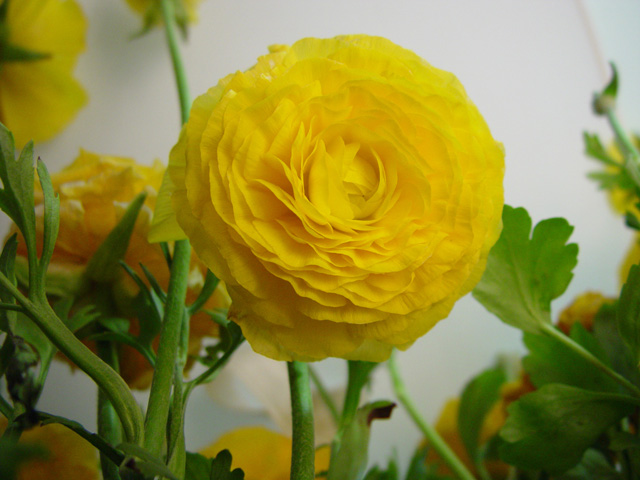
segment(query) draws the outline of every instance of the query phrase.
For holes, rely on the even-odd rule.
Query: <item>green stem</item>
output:
[[[183,124],[187,122],[189,116],[190,106],[190,99],[185,71],[181,55],[179,50],[177,33],[175,27],[173,6],[170,0],[160,0],[165,29],[165,33],[171,56],[177,87],[179,98],[181,114],[181,119]]]
[[[173,370],[178,357],[178,350],[182,323],[187,319],[184,305],[186,294],[191,248],[188,240],[176,241],[171,269],[171,275],[168,290],[155,367],[145,421],[145,446],[154,456],[161,456],[165,437],[168,418],[173,380]]]
[[[184,430],[184,416],[186,403],[183,391],[183,365],[176,365],[174,372],[174,387],[170,414],[169,435],[168,465],[172,472],[179,478],[183,478],[185,474],[186,462],[186,450]]]
[[[475,478],[451,449],[434,428],[423,419],[409,396],[405,386],[400,376],[397,366],[394,352],[391,356],[388,362],[388,366],[391,376],[394,391],[398,399],[428,441],[430,447],[434,449],[439,455],[442,460],[447,464],[457,478],[464,480],[475,480]]]
[[[314,427],[312,401],[310,388],[309,369],[306,363],[294,361],[288,363],[288,371],[291,396],[292,416],[292,454],[290,480],[315,480],[315,465]]]
[[[358,363],[353,361],[348,361],[348,379],[347,390],[345,396],[342,413],[340,420],[338,431],[342,430],[346,426],[350,424],[356,414],[360,399],[360,395],[364,382],[358,377]]]
[[[118,445],[122,442],[122,435],[121,426],[115,410],[107,395],[100,389],[98,392],[98,434],[106,441],[113,446]],[[98,355],[118,372],[119,364],[116,345],[111,342],[103,341],[99,341],[97,344]],[[104,480],[120,480],[119,467],[110,460],[108,456],[100,451],[100,460],[101,468]]]
[[[630,382],[625,378],[610,368],[583,347],[566,335],[555,328],[550,324],[546,323],[542,325],[542,331],[546,334],[562,343],[589,362],[594,366],[631,392],[636,396],[640,398],[640,389]]]
[[[330,394],[327,390],[319,376],[313,367],[309,365],[309,371],[311,380],[315,386],[323,401],[329,410],[334,421],[336,425],[340,422],[340,415],[336,406]]]
[[[55,314],[45,299],[36,303],[26,298],[4,274],[0,273],[0,282],[24,308],[25,312],[56,347],[92,379],[105,393],[112,403],[121,421],[127,441],[131,443],[141,444],[144,436],[142,413],[124,380],[106,363],[99,358],[80,341]]]

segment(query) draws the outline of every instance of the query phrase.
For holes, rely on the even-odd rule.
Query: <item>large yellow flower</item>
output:
[[[47,480],[51,479],[80,480],[98,480],[102,478],[99,467],[98,452],[91,444],[71,430],[59,424],[50,424],[43,426],[37,426],[24,432],[20,438],[20,444],[43,447],[48,453],[46,458],[40,458],[27,461],[18,469],[17,480]],[[0,432],[4,431],[7,425],[6,419],[0,417]]]
[[[434,68],[419,57],[383,38],[358,35],[321,40],[307,37],[290,47],[276,46],[250,70],[229,75],[194,102],[189,121],[172,153],[163,192],[172,192],[171,203],[160,196],[152,238],[156,240],[187,235],[201,260],[226,283],[233,302],[232,314],[255,351],[279,360],[318,360],[329,356],[374,361],[386,360],[393,346],[404,349],[448,314],[456,300],[471,290],[481,277],[488,252],[501,233],[504,156],[502,146],[493,139],[483,119],[454,75]]]
[[[158,244],[149,244],[147,239],[150,226],[151,214],[156,202],[156,197],[164,172],[164,167],[159,161],[150,166],[140,165],[128,158],[103,155],[82,151],[77,159],[71,164],[51,177],[53,187],[60,197],[60,227],[58,237],[49,270],[49,292],[53,294],[79,294],[81,300],[92,293],[80,291],[87,264],[96,251],[119,221],[135,196],[144,191],[148,194],[139,215],[124,260],[141,278],[145,278],[140,264],[144,265],[154,276],[166,291],[170,274],[163,252]],[[123,345],[120,349],[121,376],[134,388],[146,388],[150,383],[153,371],[148,362],[133,348]],[[112,314],[129,317],[134,313],[127,307],[138,291],[136,284],[122,269],[117,279],[108,280],[119,310]],[[196,354],[200,349],[202,337],[217,334],[217,327],[205,312],[194,316],[191,321],[190,354]],[[189,279],[188,301],[194,301],[203,284],[207,269],[193,256]],[[207,308],[223,307],[229,304],[223,288],[219,288],[207,304]],[[40,190],[36,189],[36,204],[38,239],[42,234],[43,197]],[[139,323],[132,318],[131,328],[133,333],[137,333]],[[26,256],[26,250],[22,241],[18,251],[19,255]]]
[[[86,93],[72,75],[78,55],[85,49],[86,20],[76,0],[0,0],[0,5],[6,9],[4,20],[0,22],[0,88],[0,121],[13,132],[17,145],[24,145],[28,140],[40,141],[47,140],[58,132],[71,121],[77,112],[86,102]],[[12,59],[16,48],[37,54],[45,54],[46,58],[25,61]]]
[[[214,443],[200,452],[205,456],[214,457],[221,451],[225,449],[230,450],[232,457],[232,469],[241,468],[245,474],[245,480],[288,480],[290,476],[292,439],[262,427],[242,427],[224,434]],[[317,475],[328,470],[330,451],[328,446],[317,448],[315,458],[315,470]]]

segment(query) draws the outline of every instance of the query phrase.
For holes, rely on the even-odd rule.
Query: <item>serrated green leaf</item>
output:
[[[485,370],[469,382],[464,389],[460,401],[458,412],[458,428],[461,438],[470,458],[477,465],[482,464],[482,451],[479,444],[481,431],[486,417],[500,396],[500,389],[506,380],[504,369],[498,367]]]
[[[139,212],[143,205],[146,197],[146,193],[141,193],[134,198],[129,205],[122,218],[103,242],[89,261],[87,265],[86,272],[87,277],[98,282],[110,282],[116,279],[120,272],[120,262],[125,256],[135,225]]]
[[[537,387],[552,383],[559,383],[589,390],[610,392],[615,393],[620,391],[618,384],[611,378],[569,347],[552,337],[525,333],[522,339],[529,353],[523,360],[523,367],[530,377],[533,384]],[[570,337],[605,364],[609,365],[609,358],[596,339],[581,324],[575,323],[572,328]]]
[[[210,474],[210,480],[243,480],[245,476],[243,471],[239,467],[231,471],[232,459],[231,453],[227,450],[223,450],[218,453],[214,459],[212,459]]]
[[[618,305],[617,316],[617,325],[621,338],[629,349],[638,367],[640,364],[640,265],[633,265],[630,270],[625,284],[622,289]]]
[[[583,138],[585,146],[585,154],[592,158],[600,161],[609,166],[621,167],[620,163],[611,157],[603,146],[597,134],[591,134],[587,132],[583,132]]]
[[[48,171],[44,163],[38,158],[37,165],[37,170],[43,193],[44,203],[43,247],[39,263],[39,269],[41,278],[45,277],[49,263],[53,253],[59,229],[59,209],[60,201],[58,195],[55,194]]]
[[[14,273],[17,248],[17,238],[14,233],[6,242],[0,255],[0,272],[6,276],[11,281],[15,284],[15,277]],[[0,331],[9,332],[15,318],[15,312],[4,309],[0,311]],[[11,304],[15,303],[15,300],[9,291],[5,287],[0,285],[0,300],[4,303]]]
[[[506,323],[527,332],[540,333],[542,324],[551,324],[550,303],[565,291],[572,277],[572,270],[577,262],[578,245],[566,243],[573,229],[564,218],[554,218],[541,221],[535,228],[530,238],[531,220],[525,209],[505,206],[503,212],[503,231],[501,237],[490,252],[485,273],[473,292],[474,297],[488,310]]]
[[[524,469],[543,470],[551,474],[561,474],[573,467],[580,461],[585,451],[594,444],[603,432],[626,416],[633,412],[639,403],[636,399],[623,395],[590,391],[559,384],[550,384],[522,397],[508,407],[508,417],[500,434],[504,442],[500,447],[500,455],[503,461]]]

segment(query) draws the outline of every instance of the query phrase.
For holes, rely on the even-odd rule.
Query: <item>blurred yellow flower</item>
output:
[[[82,276],[90,259],[122,217],[127,208],[136,195],[144,191],[147,195],[144,205],[140,212],[124,258],[125,262],[144,279],[141,263],[153,274],[163,288],[167,288],[170,274],[164,255],[159,245],[149,243],[147,239],[152,213],[156,200],[156,195],[164,173],[164,167],[158,160],[151,166],[139,165],[131,159],[81,151],[74,162],[59,172],[51,176],[53,187],[60,197],[60,225],[58,237],[49,270],[51,280],[49,294],[74,294],[74,285],[81,285]],[[147,388],[154,372],[144,357],[131,347],[122,344],[120,351],[121,376],[134,388]],[[111,285],[113,295],[121,311],[116,313],[122,316],[132,316],[127,305],[139,290],[132,279],[122,270],[117,279]],[[199,313],[192,318],[190,330],[190,353],[195,354],[200,350],[202,337],[217,335],[217,325],[204,313]],[[195,300],[204,282],[206,269],[193,255],[189,280],[188,301]],[[225,307],[229,304],[227,294],[221,285],[207,303],[206,308]],[[35,196],[37,220],[38,238],[42,238],[43,195],[38,185]],[[136,319],[132,319],[131,332],[136,334],[139,328]],[[26,249],[22,241],[19,246],[18,255],[26,256]],[[55,283],[54,278],[62,279]]]
[[[586,329],[591,331],[595,317],[602,306],[607,303],[612,303],[612,299],[606,297],[600,293],[588,291],[576,297],[572,303],[559,314],[557,325],[564,333],[568,335],[574,323],[580,323]]]
[[[290,480],[291,452],[292,442],[290,438],[261,427],[242,427],[227,433],[220,437],[217,441],[200,452],[205,457],[214,457],[221,451],[225,449],[230,450],[232,457],[232,468],[241,468],[245,474],[245,480]],[[317,474],[328,470],[330,453],[329,446],[317,448],[315,458],[315,470]]]
[[[81,437],[69,429],[59,424],[50,424],[43,426],[38,426],[26,431],[21,435],[19,443],[26,445],[39,445],[48,451],[47,458],[30,460],[21,466],[18,471],[17,480],[48,480],[52,479],[79,480],[97,480],[102,478],[100,471],[98,453],[97,449]],[[0,416],[0,433],[7,427],[7,420]]]
[[[630,268],[634,265],[640,263],[640,236],[637,232],[632,239],[632,243],[629,248],[627,252],[620,268],[619,275],[620,285],[622,286],[626,283]]]
[[[84,90],[72,75],[78,55],[85,49],[86,20],[76,0],[0,0],[1,9],[5,17],[0,19],[0,105],[0,121],[12,131],[17,145],[21,146],[31,139],[37,142],[47,140],[64,128],[73,118],[87,100]],[[22,60],[15,59],[15,51],[26,51],[37,54],[45,54],[45,58]]]
[[[147,28],[161,23],[162,16],[160,2],[157,0],[126,0],[127,4],[137,13],[143,16],[144,23]],[[197,9],[202,0],[170,0],[173,4],[173,10],[175,13],[176,19],[181,26],[191,23],[195,23],[198,20]]]
[[[255,351],[278,360],[319,360],[329,356],[374,361],[386,360],[394,346],[404,350],[449,313],[456,300],[471,290],[483,273],[487,254],[501,232],[504,158],[502,146],[493,139],[485,122],[453,74],[436,69],[411,52],[381,38],[357,35],[321,40],[307,37],[290,47],[276,45],[249,70],[227,76],[194,102],[189,121],[171,154],[169,170],[155,214],[152,240],[188,236],[201,260],[226,284],[233,302],[231,314]]]

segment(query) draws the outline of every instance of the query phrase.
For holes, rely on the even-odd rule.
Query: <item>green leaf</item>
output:
[[[114,228],[96,251],[88,263],[86,270],[86,275],[92,280],[99,282],[110,282],[116,279],[120,272],[120,262],[125,256],[135,225],[138,214],[144,203],[146,197],[146,193],[141,193],[132,200],[119,223]]]
[[[554,218],[541,221],[535,228],[530,239],[531,219],[524,208],[515,209],[505,205],[503,212],[503,231],[501,237],[490,252],[485,273],[473,292],[474,297],[488,310],[493,313],[506,323],[527,332],[540,333],[542,324],[551,323],[550,310],[550,302],[565,291],[572,277],[572,270],[577,262],[578,245],[566,243],[573,229],[564,218]]]
[[[585,451],[610,427],[634,411],[639,403],[633,398],[622,395],[589,391],[565,385],[551,384],[524,396],[509,406],[507,420],[500,434],[504,442],[500,448],[500,455],[503,461],[523,469],[544,470],[551,474],[560,474],[575,466],[581,459]]]
[[[640,449],[640,438],[637,436],[628,432],[615,432],[611,437],[609,445],[609,449],[613,451],[623,451],[629,449]]]
[[[594,159],[596,159],[608,165],[618,167],[622,167],[621,163],[611,158],[602,144],[597,134],[591,134],[587,132],[583,132],[583,138],[585,146],[585,151],[586,155]]]
[[[15,284],[15,277],[14,273],[17,248],[17,237],[14,233],[6,242],[0,256],[0,272],[6,276],[11,281]],[[2,309],[0,312],[0,331],[9,332],[15,318],[15,312]],[[14,304],[15,300],[9,291],[5,287],[0,285],[0,301],[9,304]]]
[[[625,284],[622,289],[618,306],[617,315],[617,325],[622,339],[630,351],[637,366],[640,366],[640,265],[633,265],[630,270]]]
[[[223,450],[214,458],[208,458],[199,454],[187,452],[186,465],[186,472],[185,479],[192,480],[244,480],[244,472],[238,468],[231,470],[232,457],[228,450]]]
[[[500,396],[500,389],[506,380],[506,375],[502,368],[497,367],[486,370],[470,381],[465,387],[461,397],[458,413],[458,428],[461,438],[470,458],[477,465],[482,464],[482,451],[479,447],[480,435],[485,418]]]
[[[365,473],[368,460],[368,449],[371,421],[378,418],[389,418],[395,404],[388,401],[380,401],[365,405],[357,410],[355,417],[335,436],[331,446],[330,466],[326,480],[362,479]]]
[[[554,480],[623,480],[625,477],[614,469],[602,453],[594,449],[588,449],[585,453],[580,463],[570,470],[558,477],[554,477]]]
[[[150,346],[144,344],[131,334],[119,332],[103,332],[101,333],[93,334],[86,337],[87,340],[100,341],[109,341],[127,345],[138,351],[149,363],[153,367],[155,367],[156,357],[155,353]]]
[[[0,50],[0,63],[9,62],[30,62],[47,59],[51,57],[51,53],[38,52],[24,48],[18,45],[4,44],[2,50]]]
[[[188,307],[188,311],[189,315],[193,315],[199,311],[202,306],[206,303],[217,287],[219,283],[219,279],[209,270],[207,271],[204,284],[196,300]]]
[[[522,340],[530,353],[523,360],[524,370],[528,373],[533,384],[538,387],[553,383],[559,383],[589,390],[617,393],[621,390],[615,381],[566,345],[550,336],[525,333]],[[583,347],[606,365],[610,366],[608,357],[594,336],[587,331],[581,324],[577,323],[572,326],[570,338]]]
[[[37,170],[44,197],[44,213],[43,246],[39,264],[39,272],[42,279],[44,279],[46,274],[50,259],[52,257],[59,229],[59,209],[60,201],[58,195],[55,194],[48,171],[44,163],[38,158],[37,165]]]
[[[388,463],[387,467],[383,470],[376,466],[375,466],[365,474],[364,480],[399,480],[399,471],[397,463],[395,459],[391,458]],[[353,478],[351,477],[344,477],[347,478]]]

